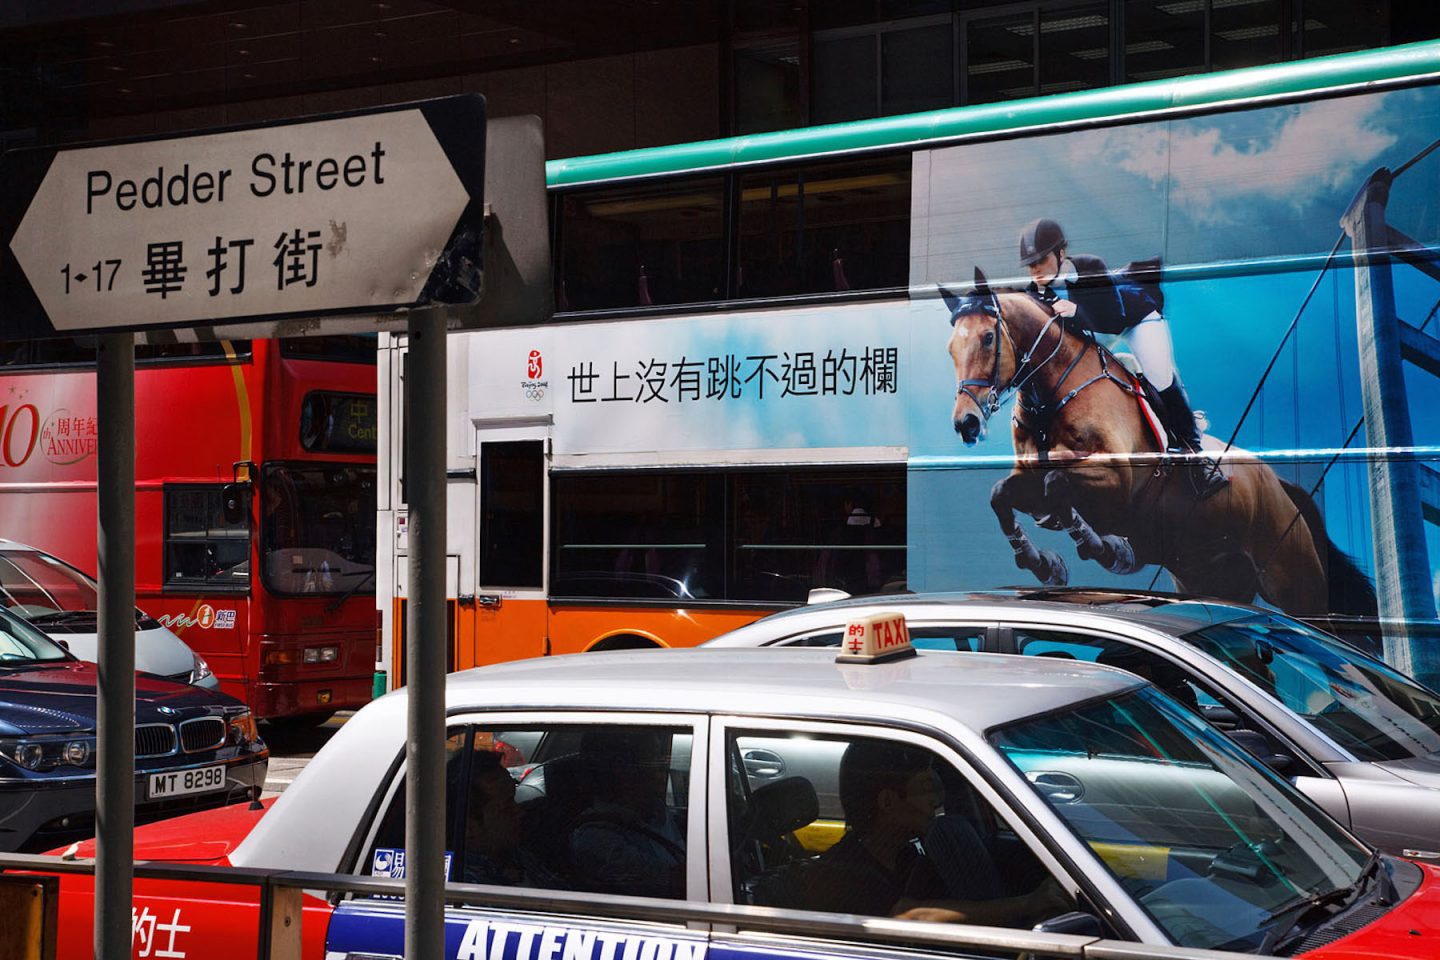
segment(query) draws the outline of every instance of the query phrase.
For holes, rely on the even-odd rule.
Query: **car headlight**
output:
[[[228,723],[228,737],[230,744],[241,745],[259,740],[256,721],[249,711],[231,714],[227,719]]]
[[[48,736],[36,737],[0,738],[0,756],[18,766],[31,771],[44,771],[63,766],[80,767],[92,767],[96,742],[94,736],[65,737]]]
[[[203,657],[192,651],[193,661],[192,670],[189,682],[192,684],[197,684],[206,679],[212,676],[212,671]]]

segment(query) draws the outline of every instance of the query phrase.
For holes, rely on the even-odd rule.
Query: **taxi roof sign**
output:
[[[844,663],[880,663],[915,655],[904,614],[897,611],[883,611],[848,621],[837,662]]]

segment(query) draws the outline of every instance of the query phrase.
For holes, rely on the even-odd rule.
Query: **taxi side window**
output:
[[[978,652],[983,649],[986,630],[984,626],[957,625],[953,626],[911,626],[909,631],[913,645],[916,649],[970,652]],[[839,647],[843,631],[832,631],[803,637],[792,646]]]
[[[1149,680],[1156,686],[1191,709],[1199,709],[1200,689],[1183,667],[1163,657],[1122,641],[1095,635],[1053,630],[1032,629],[1017,626],[1011,630],[1016,652],[1027,655],[1090,661],[1123,669]]]
[[[473,725],[452,729],[447,745],[446,856],[449,881],[674,898],[685,897],[685,844],[692,732],[688,728],[630,725],[553,724],[491,729]],[[381,823],[364,872],[379,876],[404,876],[404,787],[400,785]]]
[[[1149,680],[1158,688],[1202,716],[1252,753],[1289,775],[1305,772],[1305,765],[1290,747],[1218,691],[1212,689],[1179,665],[1159,655],[1118,640],[1093,635],[1015,627],[1011,632],[1018,652],[1031,655],[1088,660],[1123,669]]]
[[[1040,862],[959,772],[928,750],[906,743],[875,738],[803,735],[741,730],[728,734],[727,794],[731,868],[736,903],[873,916],[911,916],[919,908],[951,911],[944,919],[1025,928],[1073,908]]]

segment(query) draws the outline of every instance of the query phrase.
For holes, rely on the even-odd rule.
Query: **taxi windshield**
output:
[[[266,586],[277,594],[343,594],[373,590],[375,555],[376,468],[372,465],[311,463],[266,464],[261,495],[261,565]]]
[[[1440,697],[1383,663],[1330,636],[1278,615],[1262,615],[1248,619],[1209,626],[1183,636],[1184,641],[1222,662],[1303,717],[1363,761],[1383,761],[1440,756]]]
[[[1351,887],[1359,879],[1369,853],[1283,780],[1258,764],[1209,725],[1151,687],[1120,696],[1031,719],[990,732],[990,740],[1068,826],[1176,943],[1187,947],[1255,951],[1295,905]]]

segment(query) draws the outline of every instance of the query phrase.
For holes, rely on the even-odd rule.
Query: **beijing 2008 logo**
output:
[[[544,398],[549,382],[541,379],[543,372],[543,357],[538,349],[531,349],[528,354],[526,366],[526,372],[527,378],[521,382],[522,389],[527,399],[533,402],[539,402]]]

